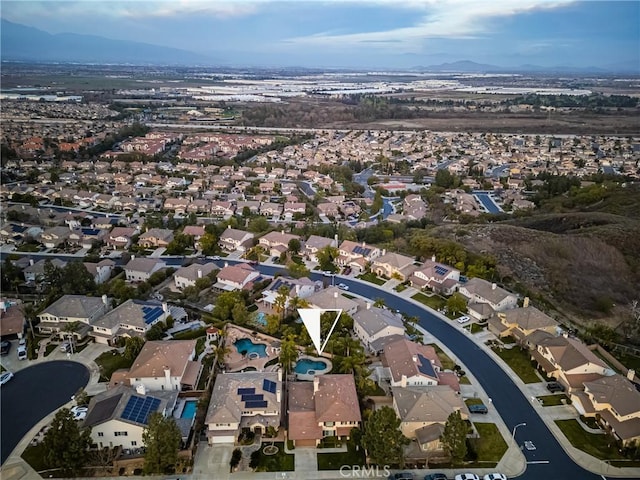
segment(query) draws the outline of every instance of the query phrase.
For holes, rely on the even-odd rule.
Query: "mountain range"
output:
[[[270,60],[263,56],[260,62],[251,65],[252,52],[246,52],[233,58],[226,58],[222,53],[212,56],[181,49],[138,42],[112,39],[98,36],[68,33],[51,34],[36,28],[1,19],[0,43],[0,55],[3,61],[55,63],[125,64],[144,65],[236,66],[240,63],[244,66],[264,67],[266,62],[272,67],[283,60],[281,56],[275,56]],[[565,66],[547,67],[536,65],[524,65],[509,67],[479,63],[466,60],[406,68],[412,71],[452,73],[505,73],[509,72],[536,73],[624,73],[640,74],[640,65],[633,61],[623,64],[579,68]],[[420,56],[414,55],[402,59],[404,63],[420,65]],[[283,67],[293,67],[297,65],[277,65]],[[339,68],[333,67],[337,70],[345,70],[345,67]],[[357,70],[367,70],[363,66]]]

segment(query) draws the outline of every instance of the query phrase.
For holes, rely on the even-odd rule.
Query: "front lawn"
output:
[[[567,420],[556,420],[555,422],[573,446],[601,460],[610,460],[623,459],[626,458],[619,453],[617,444],[614,438],[608,434],[593,434],[584,430],[574,418]]]
[[[364,451],[362,448],[358,451],[350,447],[347,452],[331,453],[322,453],[318,450],[317,458],[318,466],[318,470],[322,471],[325,470],[339,470],[342,466],[347,465],[352,466],[357,465],[362,466],[365,464]]]
[[[435,310],[439,310],[443,309],[446,305],[446,300],[438,295],[428,296],[421,292],[419,292],[414,295],[411,298]]]
[[[550,395],[538,396],[537,398],[540,402],[542,406],[546,407],[551,406],[557,406],[571,403],[569,399],[566,395],[562,394],[560,395]],[[564,404],[563,402],[564,399]]]
[[[467,398],[469,399],[465,399],[465,403],[467,406],[474,405],[479,405],[483,404],[483,401],[479,398]]]
[[[454,370],[455,365],[456,365],[454,361],[436,344],[430,344],[435,350],[441,363],[443,370]]]
[[[394,289],[395,291],[400,292],[404,291],[407,287],[405,284],[398,284]]]
[[[100,381],[109,381],[113,372],[119,369],[129,369],[133,363],[133,359],[129,360],[119,353],[116,349],[101,354],[95,361],[100,370]]]
[[[478,333],[483,331],[487,326],[486,324],[482,325],[481,325],[477,323],[472,323],[470,326],[470,332],[473,334]]]
[[[536,370],[530,357],[528,352],[526,352],[517,347],[509,349],[493,347],[493,351],[508,364],[511,369],[519,376],[524,383],[536,383],[541,382],[541,378],[537,375]]]
[[[506,452],[508,447],[504,439],[500,433],[496,425],[492,423],[473,423],[481,438],[477,439],[471,439],[469,443],[476,455],[475,462],[483,462],[481,466],[488,467],[485,462],[493,462],[498,463]]]
[[[385,280],[381,279],[374,274],[370,272],[368,272],[355,277],[377,285],[382,285],[387,282]]]
[[[251,458],[250,467],[259,472],[270,472],[293,471],[295,466],[294,459],[294,455],[285,453],[283,442],[277,442],[273,444],[278,448],[278,452],[274,455],[265,455],[262,451],[267,444],[263,444],[259,450],[251,454]]]

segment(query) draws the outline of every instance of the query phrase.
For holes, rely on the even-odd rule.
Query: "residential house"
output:
[[[231,202],[223,201],[213,201],[211,205],[211,215],[219,217],[229,217],[235,214],[235,207]]]
[[[348,439],[353,428],[358,428],[361,421],[361,414],[353,375],[337,374],[315,376],[313,382],[293,382],[289,384],[288,411],[288,439],[293,440],[296,447],[316,447],[324,437],[336,437],[342,439]]]
[[[154,302],[130,299],[111,310],[101,317],[93,322],[93,331],[89,334],[94,337],[96,342],[113,346],[117,343],[118,339],[136,336],[143,337],[150,330],[152,326],[160,322],[164,322],[171,313],[169,306],[166,304],[161,304]]]
[[[213,288],[223,291],[228,291],[249,289],[253,286],[252,282],[260,276],[260,273],[249,265],[244,263],[240,263],[236,265],[226,265],[217,273],[217,281]]]
[[[335,260],[336,264],[342,267],[349,267],[358,272],[364,271],[369,263],[370,263],[376,258],[380,256],[380,250],[376,247],[372,246],[368,246],[365,242],[359,243],[348,240],[344,240],[339,248],[339,257]]]
[[[245,217],[245,208],[248,209],[249,214],[258,214],[260,211],[260,202],[252,200],[253,201],[238,201],[236,210]]]
[[[199,264],[195,263],[185,267],[182,267],[175,272],[173,276],[176,288],[181,289],[191,286],[195,286],[197,280],[207,276],[212,272],[218,269],[217,264],[212,263]]]
[[[206,232],[204,226],[200,225],[188,225],[184,227],[182,234],[189,235],[193,237],[195,243],[197,244]]]
[[[108,448],[121,447],[126,450],[144,447],[143,434],[148,425],[150,414],[155,413],[164,414],[173,410],[175,406],[178,394],[174,391],[168,392],[158,392],[148,396],[145,391],[137,391],[125,385],[121,385],[102,392],[93,397],[89,402],[87,414],[81,426],[91,429],[91,441],[100,448]]]
[[[68,227],[58,226],[57,227],[53,227],[46,230],[41,234],[40,239],[41,243],[48,249],[52,249],[57,247],[68,239],[71,233],[71,231]]]
[[[331,310],[339,310],[352,316],[355,314],[358,309],[358,303],[342,295],[342,291],[338,287],[332,286],[316,292],[306,298],[310,308],[317,308]]]
[[[607,364],[603,361],[580,340],[563,336],[544,338],[537,346],[532,355],[549,377],[553,377],[567,389],[570,393],[584,388],[582,383],[596,380],[614,373]]]
[[[286,217],[290,218],[296,215],[304,215],[306,211],[306,204],[302,202],[285,202],[283,212]]]
[[[416,270],[409,278],[412,286],[420,288],[431,288],[434,292],[448,295],[452,295],[459,284],[460,275],[460,271],[450,266],[437,262],[436,263],[435,256],[424,262],[423,266]]]
[[[280,372],[254,372],[249,371],[240,373],[227,373],[217,374],[205,420],[207,428],[207,436],[209,444],[230,443],[237,441],[239,434],[243,432],[251,431],[257,434],[264,434],[269,427],[278,430],[281,424],[282,406],[282,385]]]
[[[112,231],[110,232],[106,242],[108,246],[114,249],[127,249],[131,244],[131,239],[137,232],[136,228],[124,227],[114,227]]]
[[[278,203],[263,202],[260,206],[259,213],[266,216],[278,216],[282,213],[283,205]]]
[[[127,282],[140,282],[148,280],[153,273],[162,269],[166,268],[167,264],[163,261],[155,258],[145,257],[136,257],[134,256],[124,267]]]
[[[354,322],[354,333],[360,340],[365,348],[369,351],[376,354],[381,353],[387,343],[397,340],[397,336],[405,336],[405,330],[401,316],[388,309],[373,307],[370,302],[365,302],[365,308],[359,310],[352,315]]]
[[[44,276],[46,263],[49,259],[42,259],[35,263],[31,258],[29,261],[29,266],[25,267],[23,271],[24,278],[26,283],[37,283],[41,282]],[[53,266],[61,269],[66,266],[66,262],[62,261],[57,258],[52,258],[54,259],[50,259],[52,265]]]
[[[431,386],[439,384],[439,376],[442,366],[434,347],[413,342],[405,338],[397,336],[395,340],[384,346],[383,364],[389,371],[390,383],[392,387]]]
[[[67,239],[68,243],[72,245],[78,245],[86,249],[90,249],[96,244],[100,245],[108,235],[107,230],[83,227],[81,228],[73,229]]]
[[[317,207],[319,214],[327,217],[340,218],[340,211],[338,205],[332,202],[328,202],[324,203],[319,203]]]
[[[480,278],[473,278],[459,287],[459,292],[468,299],[468,310],[470,315],[480,320],[485,320],[489,318],[497,311],[503,311],[517,306],[518,299],[516,295],[492,283]]]
[[[130,369],[126,371],[116,371],[110,382],[111,386],[118,384],[128,385],[138,390],[142,387],[146,391],[156,391],[171,390],[178,391],[195,389],[201,370],[201,364],[196,355],[196,340],[174,340],[170,341],[146,341]]]
[[[16,300],[4,298],[0,298],[0,336],[2,339],[19,337],[24,333],[25,323],[25,317],[21,300]]]
[[[83,264],[87,270],[92,276],[96,284],[100,284],[104,283],[110,279],[112,271],[115,266],[115,262],[108,259],[104,259],[97,263],[85,262]]]
[[[512,336],[521,343],[525,343],[527,337],[535,331],[544,331],[554,335],[557,333],[559,324],[555,320],[536,308],[530,305],[528,297],[525,297],[523,308],[516,308],[499,312],[489,319],[488,323],[488,327],[491,332],[500,337]]]
[[[243,230],[234,229],[229,226],[219,237],[218,245],[224,250],[230,252],[244,252],[253,246],[254,234],[249,232],[241,231]]]
[[[302,240],[300,236],[291,234],[284,233],[284,231],[278,232],[274,231],[266,234],[259,239],[259,244],[273,257],[278,257],[283,253],[288,251],[289,242],[294,239],[298,240],[302,245]]]
[[[416,194],[408,194],[403,201],[403,213],[405,217],[411,220],[419,220],[426,216],[427,210],[427,206],[421,196]]]
[[[42,334],[60,334],[62,331],[79,339],[84,338],[92,329],[93,322],[104,315],[110,308],[108,299],[106,295],[102,297],[91,297],[83,295],[65,295],[47,307],[37,315],[39,322],[36,329]]]
[[[316,235],[311,235],[306,241],[302,252],[305,257],[310,261],[318,263],[317,252],[328,246],[337,247],[337,240],[329,238]]]
[[[382,255],[374,259],[371,266],[372,271],[377,275],[389,278],[395,278],[404,281],[418,268],[414,263],[414,259],[394,252],[386,252],[383,248]]]
[[[262,291],[262,302],[272,308],[276,306],[276,300],[280,294],[280,291],[287,290],[287,298],[284,306],[285,310],[289,307],[290,299],[297,297],[303,299],[307,298],[322,288],[322,282],[315,282],[306,277],[296,279],[288,277],[279,276],[272,281],[271,284]]]
[[[141,246],[146,248],[161,247],[166,247],[172,241],[174,236],[172,230],[160,228],[150,228],[147,232],[143,233],[139,236],[138,243]]]

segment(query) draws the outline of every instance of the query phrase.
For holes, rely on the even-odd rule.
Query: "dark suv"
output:
[[[487,414],[488,412],[488,407],[483,404],[475,404],[473,405],[469,405],[468,408],[470,413],[483,414]]]
[[[11,346],[11,342],[6,340],[2,340],[0,344],[0,354],[2,355],[6,355],[9,353]]]
[[[561,384],[557,382],[549,382],[546,387],[550,392],[554,393],[559,392],[563,392],[565,391],[565,387]]]

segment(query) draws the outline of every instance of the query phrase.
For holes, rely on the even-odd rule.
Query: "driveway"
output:
[[[90,378],[89,371],[83,364],[70,361],[52,361],[34,365],[15,373],[14,379],[2,386],[2,394],[0,398],[1,418],[1,464],[5,461],[23,437],[43,418],[58,408],[70,401],[71,396],[81,388],[86,386]]]

